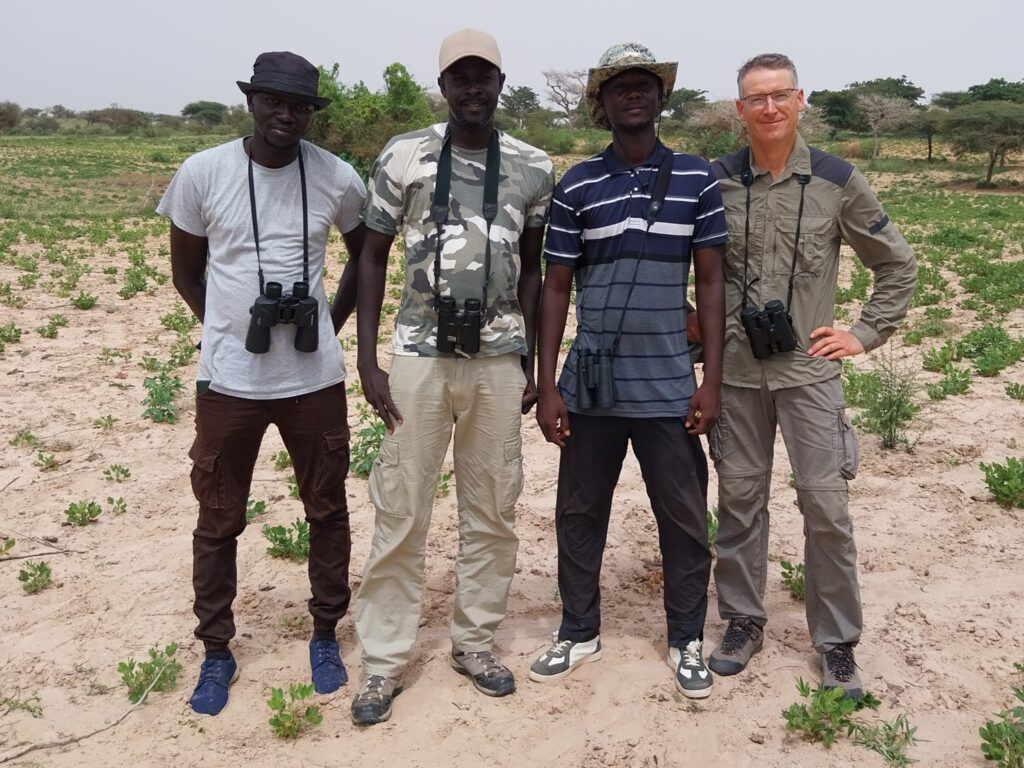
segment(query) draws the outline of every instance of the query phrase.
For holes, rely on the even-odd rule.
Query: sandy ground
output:
[[[456,538],[455,491],[435,504],[422,625],[406,684],[389,723],[361,731],[349,723],[351,688],[317,699],[325,721],[293,743],[276,739],[267,723],[269,688],[307,680],[308,584],[303,565],[269,558],[259,524],[287,524],[302,512],[269,458],[282,448],[276,432],[267,435],[251,495],[268,503],[268,514],[240,538],[236,654],[242,671],[226,710],[217,718],[197,717],[187,705],[202,650],[192,638],[190,551],[195,508],[188,481],[194,407],[186,395],[177,425],[143,420],[143,353],[165,358],[175,336],[157,321],[175,302],[170,284],[126,303],[102,274],[102,266],[124,264],[124,254],[98,248],[80,287],[101,297],[96,308],[83,312],[42,291],[28,292],[25,308],[0,312],[25,330],[0,358],[4,387],[0,426],[0,532],[19,540],[11,555],[32,555],[51,564],[55,586],[30,597],[16,579],[24,560],[0,561],[0,698],[39,695],[43,716],[0,709],[0,762],[31,745],[79,737],[113,722],[131,706],[115,669],[119,660],[144,657],[149,646],[177,641],[185,670],[175,691],[154,696],[115,727],[66,746],[37,750],[11,762],[23,766],[409,765],[414,766],[782,766],[883,765],[882,758],[844,740],[828,751],[787,734],[780,712],[797,699],[796,678],[819,679],[818,660],[808,639],[802,606],[781,585],[779,558],[802,559],[801,524],[780,439],[773,482],[771,555],[766,646],[744,675],[716,680],[713,697],[695,704],[677,695],[667,666],[657,533],[635,461],[629,456],[617,493],[603,576],[604,658],[556,685],[534,684],[525,675],[532,658],[547,645],[559,618],[553,515],[558,450],[545,443],[531,415],[523,423],[526,485],[518,506],[520,556],[507,616],[497,635],[497,650],[516,672],[520,688],[512,697],[490,701],[449,668],[446,660]],[[1024,661],[1024,532],[1020,510],[1006,511],[991,501],[978,465],[1022,453],[1024,404],[1005,397],[1003,385],[1024,375],[1020,364],[993,379],[976,378],[970,395],[927,406],[911,430],[912,451],[881,452],[876,436],[861,435],[862,467],[850,490],[860,555],[866,631],[857,653],[867,687],[883,701],[881,716],[908,713],[921,741],[910,753],[923,766],[982,766],[977,727],[1009,702],[1014,662]],[[349,479],[353,536],[352,581],[358,585],[375,517],[364,479]],[[124,496],[128,511],[81,528],[61,525],[69,502]],[[339,628],[349,674],[359,679],[359,655],[350,617]],[[53,341],[34,332],[54,311],[71,320]],[[709,652],[724,632],[712,594],[706,647]],[[37,448],[10,446],[8,440],[27,427],[41,440]],[[116,485],[102,475],[112,463],[129,467],[131,479]],[[152,261],[167,271],[161,238],[146,243]],[[60,466],[44,473],[35,464],[38,450],[54,454]],[[103,348],[131,352],[131,360],[100,361]],[[16,282],[18,272],[0,264],[0,281]],[[109,431],[92,424],[107,414],[119,420]],[[181,371],[188,392],[195,364]],[[351,396],[349,421],[356,427],[355,396]],[[918,369],[920,348],[905,351]],[[1009,318],[1020,334],[1022,315]],[[341,337],[355,335],[351,320]]]

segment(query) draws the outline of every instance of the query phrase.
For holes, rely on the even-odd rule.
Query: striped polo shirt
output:
[[[707,162],[687,154],[673,153],[672,172],[663,209],[648,230],[647,215],[661,158],[668,149],[659,142],[648,160],[634,168],[617,157],[611,148],[571,168],[555,187],[544,254],[548,263],[573,267],[576,290],[577,335],[557,383],[568,409],[578,413],[576,365],[580,350],[614,349],[613,361],[615,406],[606,410],[588,410],[589,414],[634,417],[684,417],[695,388],[686,335],[686,292],[692,249],[722,245],[727,241],[727,228],[718,183]]]

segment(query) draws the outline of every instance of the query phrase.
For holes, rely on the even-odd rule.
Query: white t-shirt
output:
[[[209,240],[206,297],[198,380],[210,382],[210,389],[223,394],[252,399],[274,399],[302,395],[337,384],[345,378],[344,356],[335,336],[322,278],[329,227],[332,222],[344,233],[356,228],[366,188],[351,166],[330,153],[305,141],[301,143],[307,185],[309,246],[309,294],[318,300],[319,346],[315,353],[300,352],[294,348],[295,324],[280,324],[270,328],[271,340],[269,352],[257,355],[244,349],[251,308],[260,291],[248,185],[248,158],[241,139],[193,155],[180,166],[156,210],[181,230]],[[302,280],[303,246],[303,220],[300,175],[297,159],[284,168],[268,168],[252,163],[262,266],[265,282],[280,282],[284,293],[290,293],[294,282]]]

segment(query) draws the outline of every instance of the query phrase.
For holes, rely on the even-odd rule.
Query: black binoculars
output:
[[[765,303],[763,311],[753,307],[744,307],[740,313],[740,319],[749,341],[755,359],[767,359],[774,354],[792,351],[797,348],[797,341],[790,318],[782,300],[774,299]]]
[[[578,352],[576,373],[577,379],[577,405],[581,410],[608,409],[614,407],[615,401],[613,385],[613,359],[611,349],[588,350],[581,348]]]
[[[316,297],[310,297],[308,283],[299,281],[293,284],[291,293],[282,294],[281,283],[267,282],[263,294],[257,297],[250,311],[251,319],[244,347],[251,353],[260,354],[268,352],[270,347],[270,328],[278,324],[293,324],[297,326],[294,342],[295,349],[302,352],[315,352],[318,348],[318,303]]]
[[[438,325],[436,346],[439,352],[452,353],[459,351],[466,354],[474,354],[479,352],[480,346],[481,311],[481,299],[465,299],[463,309],[457,309],[455,299],[451,297],[438,297]]]

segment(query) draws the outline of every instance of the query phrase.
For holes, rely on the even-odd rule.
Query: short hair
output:
[[[778,53],[764,53],[753,57],[743,64],[738,71],[737,82],[738,89],[741,89],[743,79],[751,70],[760,69],[778,70],[785,69],[792,74],[794,86],[798,86],[798,78],[795,64],[788,56]]]

